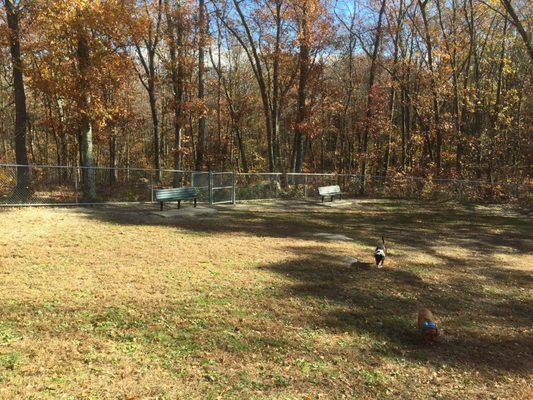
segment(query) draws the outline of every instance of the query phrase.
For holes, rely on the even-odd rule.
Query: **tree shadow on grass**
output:
[[[309,239],[310,246],[286,249],[299,259],[262,267],[281,275],[290,281],[284,289],[285,295],[325,299],[334,303],[334,307],[318,313],[307,324],[341,332],[365,333],[385,343],[384,349],[390,357],[404,357],[437,365],[451,364],[505,371],[531,372],[533,367],[532,338],[527,333],[531,326],[527,316],[533,315],[533,304],[510,292],[517,287],[525,288],[532,285],[533,276],[527,272],[499,267],[495,254],[516,254],[532,252],[532,242],[528,222],[516,218],[481,215],[463,210],[411,210],[407,211],[373,210],[369,212],[332,211],[279,213],[228,209],[220,211],[216,218],[164,219],[133,210],[128,212],[111,210],[86,213],[87,218],[103,220],[124,226],[145,225],[163,226],[208,234],[239,234],[261,237]],[[393,262],[386,269],[365,271],[341,263],[344,254],[324,254],[324,247],[314,247],[310,244],[317,240],[312,233],[330,232],[351,236],[356,244],[368,247],[371,252],[376,240],[383,232],[389,239],[391,254],[399,247],[408,254],[409,249],[430,256],[435,260],[423,267],[435,277],[452,272],[445,284],[423,279],[424,275]],[[432,309],[441,321],[445,333],[443,343],[429,348],[421,345],[416,334],[416,310],[422,305]],[[436,245],[467,249],[466,255],[456,255],[441,251]],[[418,264],[405,255],[403,263],[415,268]],[[487,291],[486,285],[497,287],[496,291]]]
[[[428,282],[410,271],[388,268],[366,271],[353,268],[332,260],[331,254],[325,256],[318,247],[287,249],[300,255],[301,259],[263,267],[289,278],[290,282],[284,289],[287,296],[297,296],[305,299],[310,297],[326,300],[334,306],[314,314],[313,318],[305,323],[338,333],[351,332],[368,335],[383,344],[380,351],[386,356],[393,358],[404,358],[419,362],[426,362],[438,367],[444,364],[467,368],[476,368],[529,374],[533,371],[533,338],[527,333],[532,323],[526,317],[533,315],[533,302],[526,301],[496,293],[486,294],[476,283],[478,276],[465,277],[460,281],[445,286]],[[441,342],[433,346],[424,345],[416,332],[416,310],[423,305],[434,311],[444,331]],[[505,271],[513,276],[513,281],[527,278],[531,283],[531,276],[521,271]],[[491,267],[491,271],[503,272],[497,267]]]
[[[151,214],[156,210],[151,204],[140,208],[116,207],[110,206],[78,209],[80,214],[89,219],[100,220],[124,226],[166,226],[196,232],[211,234],[223,234],[227,233],[279,238],[293,238],[316,241],[315,233],[325,232],[345,235],[353,239],[355,244],[373,249],[379,238],[384,235],[392,253],[398,248],[417,252],[423,249],[424,253],[448,264],[473,266],[477,263],[493,262],[493,256],[498,253],[518,254],[533,252],[533,241],[530,233],[530,223],[515,217],[481,215],[466,210],[421,208],[412,207],[406,210],[392,210],[378,206],[367,209],[326,210],[316,206],[316,211],[292,209],[288,211],[234,209],[230,207],[217,207],[218,214],[209,216],[164,218]],[[470,251],[472,255],[467,258],[455,257],[442,251],[438,246],[457,247]]]

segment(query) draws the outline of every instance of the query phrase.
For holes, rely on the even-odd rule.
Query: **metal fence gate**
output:
[[[235,188],[236,180],[236,174],[233,172],[191,172],[191,186],[196,187],[199,192],[199,200],[207,202],[210,204],[235,204],[236,200],[236,192]]]

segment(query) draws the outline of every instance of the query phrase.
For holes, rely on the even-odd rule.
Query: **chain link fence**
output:
[[[199,201],[211,204],[233,203],[246,200],[289,199],[309,199],[318,198],[318,186],[339,185],[347,195],[380,198],[487,203],[517,203],[530,207],[533,185],[445,179],[433,179],[403,176],[367,176],[363,193],[361,175],[333,174],[249,173],[159,170],[132,168],[93,168],[96,186],[96,201],[84,202],[83,185],[84,169],[80,167],[0,165],[0,206],[96,204],[101,203],[153,203],[153,190],[159,188],[194,186],[199,190]]]
[[[294,198],[299,199],[319,198],[317,189],[322,186],[339,185],[344,193],[354,196],[364,196],[376,198],[391,198],[417,200],[450,201],[477,203],[518,203],[522,205],[531,206],[533,186],[529,184],[495,183],[476,181],[445,179],[433,179],[403,176],[366,176],[363,191],[361,175],[335,174],[264,174],[251,173],[247,174],[237,174],[237,199],[241,200]]]

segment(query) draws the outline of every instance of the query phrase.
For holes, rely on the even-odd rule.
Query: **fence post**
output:
[[[304,199],[307,199],[307,175],[304,175]]]
[[[212,205],[214,200],[213,197],[213,175],[212,171],[209,171],[208,174],[208,188],[209,196],[208,194],[209,200],[209,204]]]
[[[236,203],[236,174],[234,170],[232,173],[232,204],[235,205]]]
[[[154,201],[154,184],[153,173],[150,173],[150,200],[152,204]]]
[[[79,201],[78,188],[78,169],[75,165],[73,168],[74,177],[75,195],[75,202],[77,205]]]

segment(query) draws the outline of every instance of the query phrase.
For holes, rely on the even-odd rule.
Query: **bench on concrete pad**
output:
[[[331,201],[333,201],[335,196],[338,196],[342,201],[342,193],[339,185],[333,185],[332,186],[328,186],[320,187],[318,189],[319,194],[321,197],[323,202],[326,197],[330,197]]]
[[[191,187],[183,187],[181,188],[159,189],[154,190],[155,200],[160,203],[161,211],[163,211],[163,205],[165,202],[169,202],[178,201],[178,209],[181,208],[181,200],[194,200],[194,207],[198,206],[197,205],[197,201],[198,193],[197,188]]]

